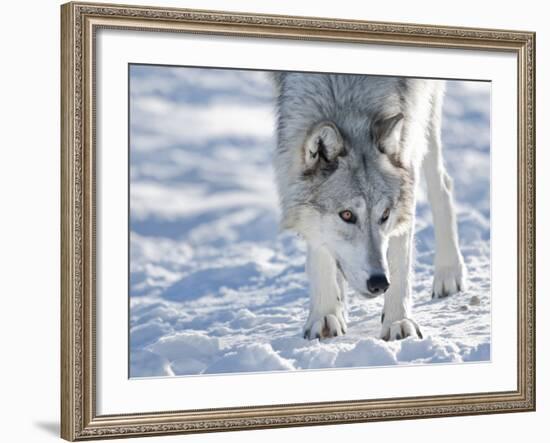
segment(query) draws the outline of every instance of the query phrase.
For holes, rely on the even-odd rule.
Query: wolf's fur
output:
[[[442,81],[370,76],[290,73],[273,74],[277,90],[278,142],[274,160],[284,228],[294,230],[303,236],[308,243],[307,270],[310,281],[310,313],[303,335],[308,338],[337,336],[346,333],[344,297],[347,283],[357,292],[368,297],[374,295],[367,287],[367,280],[374,276],[385,276],[389,286],[385,293],[381,338],[397,339],[412,335],[421,336],[420,329],[412,318],[410,309],[412,252],[416,189],[421,166],[427,179],[429,199],[432,206],[436,237],[434,295],[441,298],[464,288],[465,268],[459,248],[451,191],[451,181],[445,171],[441,155],[440,126],[444,85]],[[342,211],[351,211],[356,219],[355,223],[346,223],[341,216]]]

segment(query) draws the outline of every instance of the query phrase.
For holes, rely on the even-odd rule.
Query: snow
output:
[[[461,247],[469,273],[469,290],[443,300],[431,300],[434,237],[431,215],[424,188],[420,189],[418,201],[413,313],[425,336],[388,343],[378,339],[382,299],[365,300],[350,292],[348,299],[348,335],[319,342],[304,340],[301,334],[308,312],[308,283],[304,274],[305,246],[294,234],[279,232],[277,199],[271,165],[274,143],[273,90],[266,75],[262,72],[145,66],[131,66],[130,251],[130,376],[140,377],[419,364],[480,362],[491,359],[490,242],[490,83],[449,81],[444,106],[443,138],[446,164],[453,179]]]

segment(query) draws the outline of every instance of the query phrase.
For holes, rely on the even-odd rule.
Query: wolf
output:
[[[305,339],[322,339],[344,335],[346,331],[345,297],[348,287],[365,298],[384,296],[380,336],[383,340],[399,340],[410,336],[422,338],[421,326],[414,320],[411,310],[411,289],[416,197],[420,173],[425,176],[432,213],[436,240],[432,298],[442,298],[464,290],[466,283],[466,269],[459,246],[451,180],[445,169],[442,155],[441,128],[444,81],[436,80],[345,74],[279,72],[271,74],[276,89],[277,141],[274,157],[274,168],[281,210],[281,227],[298,233],[307,243],[306,271],[310,289],[310,311],[303,332]]]

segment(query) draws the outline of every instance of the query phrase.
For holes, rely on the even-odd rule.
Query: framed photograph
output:
[[[62,190],[62,393],[62,437],[68,440],[172,434],[526,411],[535,410],[535,33],[527,32],[83,3],[62,5]]]

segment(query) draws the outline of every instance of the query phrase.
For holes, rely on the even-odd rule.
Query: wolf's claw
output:
[[[341,315],[329,314],[313,321],[310,319],[304,330],[303,338],[308,339],[319,339],[335,337],[343,335],[346,333],[346,327],[344,319]]]

